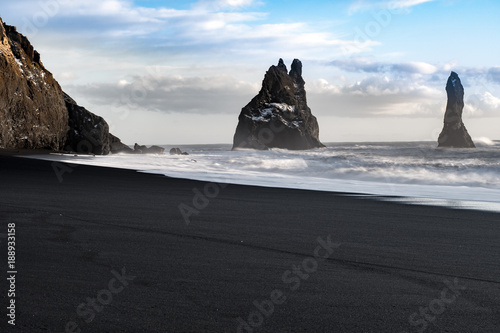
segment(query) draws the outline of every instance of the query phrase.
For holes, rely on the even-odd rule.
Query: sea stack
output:
[[[446,90],[448,99],[446,109],[444,120],[444,127],[438,139],[438,147],[469,148],[476,148],[462,120],[462,115],[464,104],[464,90],[459,77],[456,72],[452,72],[447,81]]]
[[[293,150],[300,150],[316,148],[325,146],[319,141],[319,128],[317,120],[312,114],[310,109],[307,105],[305,86],[305,82],[302,77],[302,62],[297,59],[293,60],[289,74],[283,59],[279,59],[278,65],[270,67],[264,78],[260,92],[243,108],[239,116],[239,120],[233,141],[233,149],[246,148],[263,150],[271,148],[281,148]]]

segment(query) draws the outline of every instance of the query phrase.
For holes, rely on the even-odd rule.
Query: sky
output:
[[[41,60],[67,93],[81,105],[106,119],[112,132],[128,144],[194,144],[231,143],[241,109],[257,94],[267,69],[283,58],[289,69],[294,57],[302,61],[308,104],[318,120],[321,142],[412,141],[434,141],[441,131],[446,103],[445,85],[451,70],[457,72],[465,89],[464,123],[474,140],[500,140],[500,44],[494,39],[500,29],[500,2],[491,0],[418,0],[334,1],[200,0],[196,1],[130,0],[18,0],[1,3],[0,15],[5,23],[16,26],[19,32],[27,36],[41,55]]]

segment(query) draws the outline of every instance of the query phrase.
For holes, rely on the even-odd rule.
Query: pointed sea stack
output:
[[[317,120],[312,114],[310,109],[307,105],[306,92],[304,88],[305,82],[302,77],[302,63],[297,58],[292,62],[290,74],[281,58],[277,66],[271,66],[265,75],[260,92],[242,110],[239,116],[239,121],[233,141],[233,149],[242,148],[247,148],[264,150],[271,148],[281,148],[293,150],[300,150],[316,148],[325,146],[319,141],[319,128]]]
[[[447,82],[446,89],[448,98],[444,120],[444,127],[438,139],[438,147],[470,148],[476,148],[462,121],[462,115],[464,104],[463,98],[464,96],[464,90],[459,77],[456,72],[452,72]]]

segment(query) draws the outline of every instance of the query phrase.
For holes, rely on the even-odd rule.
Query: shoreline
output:
[[[237,185],[288,189],[305,190],[365,196],[375,200],[398,202],[404,204],[438,206],[458,209],[487,211],[500,213],[500,200],[492,200],[497,194],[498,190],[482,187],[469,187],[461,185],[444,185],[383,183],[374,181],[350,180],[309,177],[305,182],[300,178],[285,174],[276,174],[272,173],[242,178],[236,174],[232,174],[207,171],[201,174],[189,169],[181,171],[176,170],[148,170],[146,165],[127,165],[126,163],[122,166],[118,163],[109,163],[105,160],[108,156],[79,155],[51,152],[49,158],[44,158],[43,154],[22,157],[47,160],[78,165],[98,166],[112,168],[123,168],[136,171],[141,173],[163,175],[167,177],[207,182],[220,182]],[[117,154],[116,157],[124,158],[130,155]],[[275,182],[276,177],[282,177],[284,181]],[[145,158],[157,155],[141,155]],[[102,160],[95,162],[90,162],[95,158]],[[83,161],[71,160],[75,158],[83,159]],[[155,164],[158,160],[154,158],[151,162]],[[458,187],[461,191],[455,192]],[[192,155],[195,159],[197,155]]]
[[[134,171],[81,165],[64,171],[60,183],[51,162],[0,155],[0,179],[4,190],[0,192],[1,229],[7,230],[7,223],[16,223],[18,263],[16,331],[64,331],[69,323],[87,332],[117,331],[130,332],[246,332],[239,318],[248,323],[252,314],[263,318],[258,327],[262,332],[299,331],[357,331],[398,332],[415,330],[408,318],[438,297],[448,281],[456,281],[466,289],[436,317],[435,323],[451,332],[474,331],[478,327],[493,332],[500,324],[494,310],[500,301],[498,254],[500,231],[497,214],[473,211],[460,211],[438,207],[405,205],[325,192],[220,184],[216,187],[208,183],[140,173]],[[338,244],[328,258],[311,267],[319,238]],[[120,292],[108,294],[108,284],[123,270],[130,279]],[[195,210],[187,224],[178,208],[182,204]],[[85,305],[88,298],[103,300],[99,312]],[[296,264],[302,267],[302,278],[292,273]],[[6,290],[5,270],[1,280],[2,290]],[[271,298],[275,290],[281,291],[283,297]],[[268,300],[277,300],[271,313]]]

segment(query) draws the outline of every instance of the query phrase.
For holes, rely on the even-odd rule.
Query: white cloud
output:
[[[488,78],[492,81],[500,84],[500,67],[496,66],[497,67],[493,67],[488,70]]]
[[[312,82],[307,84],[307,91],[318,94],[328,94],[332,95],[339,94],[341,93],[341,89],[342,88],[337,85],[329,83],[326,79],[320,78],[321,79],[317,79]]]
[[[432,74],[436,72],[437,72],[438,68],[430,64],[423,62],[408,62],[406,63],[394,64],[392,68],[393,70],[405,72],[409,73],[428,74]]]
[[[324,79],[315,80],[308,85],[309,101],[321,110],[326,107],[330,115],[352,117],[395,116],[426,117],[441,117],[445,109],[447,97],[444,89],[449,72],[429,64],[412,62],[399,64],[381,63],[362,61],[337,63],[338,67],[351,72],[357,72],[361,79],[356,82],[350,82],[331,83]],[[471,118],[500,117],[500,90],[497,86],[487,85],[487,79],[495,72],[495,68],[491,69],[477,68],[460,68],[462,82],[466,89],[464,115]]]
[[[465,113],[472,116],[500,116],[500,99],[488,91],[485,92],[471,95],[470,97],[466,99],[464,110],[464,114]]]
[[[157,111],[169,113],[204,114],[232,114],[237,116],[239,112],[257,93],[260,88],[260,82],[246,82],[227,75],[221,75],[209,77],[193,77],[157,75],[152,74],[131,79],[122,79],[113,84],[96,83],[89,85],[68,86],[69,92],[81,97],[96,105],[117,107],[140,111]],[[346,82],[339,84],[333,84],[324,79],[319,79],[306,83],[309,103],[317,108],[312,113],[322,115],[351,116],[421,116],[438,115],[443,112],[442,104],[445,103],[445,93],[424,84],[407,79],[392,79],[385,75],[373,75],[353,83]]]
[[[345,83],[338,85],[332,84],[324,79],[317,80],[308,85],[308,100],[311,105],[315,105],[316,113],[347,117],[386,116],[401,116],[424,117],[440,115],[444,110],[443,106],[446,101],[445,93],[423,83],[414,81],[410,79],[392,79],[385,75],[372,75],[354,83]]]
[[[67,82],[68,81],[73,81],[77,79],[78,77],[75,73],[71,72],[64,72],[59,75],[59,79]]]
[[[260,5],[260,2],[253,0],[201,0],[192,7],[196,8],[200,8],[216,10],[227,9],[238,9],[252,6],[256,5]]]
[[[352,72],[382,73],[397,72],[411,74],[433,74],[439,70],[436,66],[423,62],[388,63],[375,61],[364,58],[350,58],[346,59],[341,59],[330,62],[329,64],[345,71]]]
[[[399,9],[403,8],[407,8],[430,2],[434,2],[436,0],[397,0],[393,1],[389,1],[386,6],[389,8],[395,8]]]
[[[260,88],[260,82],[249,82],[227,75],[208,76],[206,77],[157,74],[127,78],[123,78],[112,84],[96,83],[89,85],[68,86],[70,94],[74,93],[76,97],[80,96],[95,105],[125,108],[132,111],[157,111],[167,113],[202,114],[230,114],[237,116],[239,112],[257,93]],[[354,83],[345,78],[331,82],[324,78],[316,79],[306,83],[309,104],[315,115],[345,117],[378,117],[383,116],[414,117],[443,117],[446,101],[446,93],[444,88],[446,76],[436,81],[431,80],[429,75],[416,78],[412,75],[391,76],[390,73],[379,73],[373,72],[368,76],[364,76]],[[465,114],[472,117],[495,116],[500,115],[500,99],[491,93],[483,92],[466,96]],[[411,71],[415,69],[403,69]]]
[[[214,114],[232,114],[237,115],[243,106],[247,104],[258,91],[259,87],[255,84],[241,81],[225,75],[209,77],[193,77],[154,75],[136,77],[131,80],[120,79],[116,84],[96,83],[87,85],[67,86],[68,91],[75,99],[79,96],[96,105],[105,105],[139,111],[157,111],[169,113]]]
[[[263,11],[250,11],[259,8],[260,2],[255,0],[201,0],[187,9],[159,8],[148,8],[135,5],[132,1],[120,0],[88,0],[84,2],[60,0],[60,5],[39,25],[34,18],[45,11],[36,0],[23,0],[22,5],[14,4],[8,9],[22,23],[17,25],[20,31],[34,37],[40,31],[42,36],[57,35],[60,42],[51,42],[51,48],[67,49],[69,44],[75,48],[87,49],[90,43],[95,51],[108,47],[112,42],[114,51],[130,54],[148,52],[174,54],[186,54],[190,57],[196,57],[196,54],[217,52],[227,56],[238,56],[258,53],[274,57],[308,57],[313,58],[345,53],[346,49],[353,53],[367,51],[379,43],[370,40],[362,41],[346,39],[322,28],[318,22],[289,21],[285,17],[269,20],[269,14]]]
[[[394,14],[398,14],[407,11],[412,7],[426,3],[437,1],[438,0],[394,0],[378,1],[378,2],[366,0],[357,0],[349,7],[348,12],[350,14],[354,14],[358,12],[380,9],[391,10]]]

